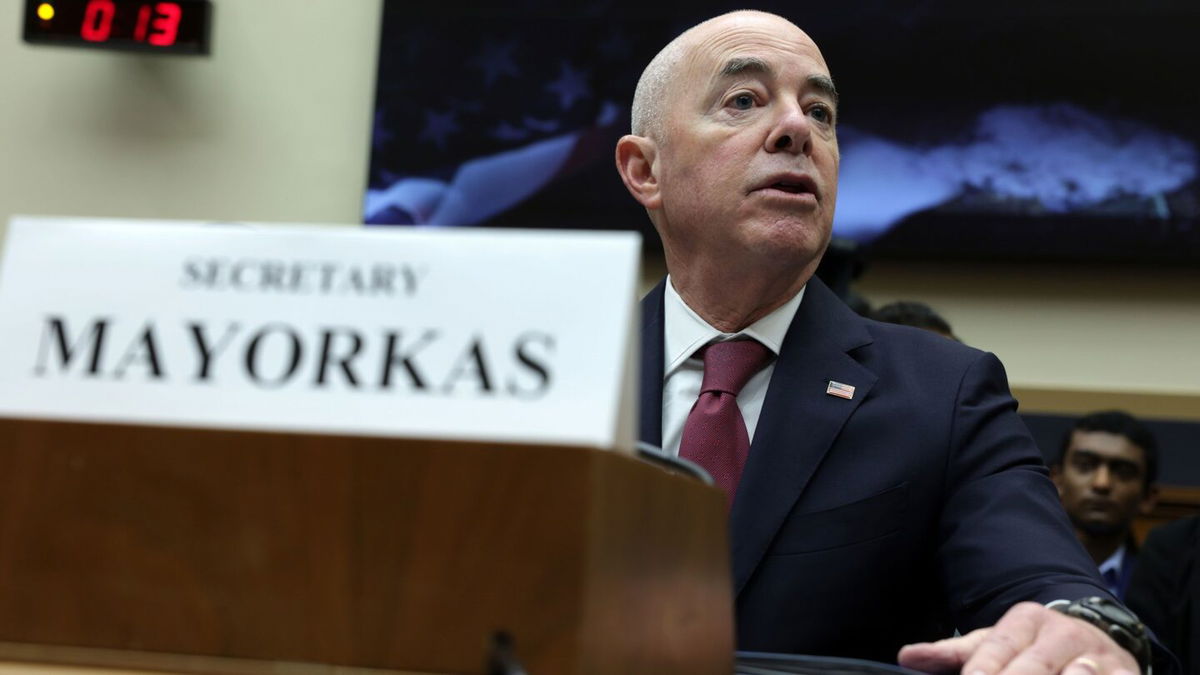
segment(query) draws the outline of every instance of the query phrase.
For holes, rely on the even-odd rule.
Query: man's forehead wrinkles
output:
[[[742,75],[777,76],[792,63],[818,71],[806,77],[806,85],[837,102],[837,92],[820,52],[807,36],[798,31],[796,35],[783,36],[757,30],[735,29],[701,35],[687,47],[687,60],[696,68],[709,71],[707,78],[714,82]]]
[[[709,49],[716,53],[729,53],[739,49],[759,47],[783,51],[792,51],[812,49],[816,48],[807,35],[789,24],[781,26],[774,25],[767,29],[760,26],[735,26],[721,29],[714,26],[706,35],[698,36],[697,46],[703,49]]]
[[[713,76],[714,82],[746,75],[761,75],[772,78],[778,74],[776,70],[768,60],[755,56],[734,56],[725,61]],[[805,79],[807,86],[833,101],[834,105],[838,103],[839,97],[836,87],[831,77],[822,73],[807,75]]]

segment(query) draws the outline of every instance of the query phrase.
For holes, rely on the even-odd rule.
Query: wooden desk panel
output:
[[[723,498],[720,493],[616,453],[591,450],[365,438],[0,420],[0,619],[0,641],[439,672],[482,673],[493,631],[505,630],[515,639],[515,653],[531,673],[730,672],[733,648],[732,608]]]

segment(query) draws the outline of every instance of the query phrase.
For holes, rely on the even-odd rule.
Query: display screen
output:
[[[1195,43],[1200,21],[1195,0],[1164,0],[1152,3],[1090,3],[1035,0],[983,4],[958,0],[851,0],[819,6],[764,0],[754,6],[784,15],[806,30],[821,47],[839,91],[841,169],[834,235],[856,241],[876,257],[1109,261],[1196,264],[1200,259],[1200,100],[1195,94]],[[660,5],[608,0],[575,10],[549,0],[522,1],[519,12],[461,0],[422,4],[385,0],[369,185],[365,196],[364,221],[374,224],[404,224],[641,229],[655,242],[646,214],[627,193],[614,168],[614,144],[629,128],[629,106],[638,75],[654,54],[688,25],[747,3],[700,0]]]
[[[31,43],[171,53],[208,54],[211,7],[209,0],[181,0],[157,2],[142,0],[26,0],[24,39]]]

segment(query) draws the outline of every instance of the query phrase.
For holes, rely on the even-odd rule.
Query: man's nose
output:
[[[765,142],[765,148],[767,152],[789,152],[795,154],[807,154],[811,152],[812,138],[811,121],[797,102],[782,108]]]
[[[1097,491],[1108,491],[1111,487],[1111,474],[1107,466],[1102,464],[1098,467],[1093,476],[1092,484],[1092,488]]]

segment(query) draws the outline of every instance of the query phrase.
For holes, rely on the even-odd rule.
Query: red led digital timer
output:
[[[211,8],[211,0],[26,0],[24,40],[31,43],[173,53],[208,54]]]

